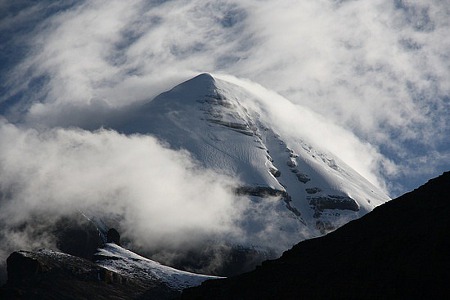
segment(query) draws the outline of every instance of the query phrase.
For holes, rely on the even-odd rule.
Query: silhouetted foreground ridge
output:
[[[279,259],[265,262],[255,270],[238,276],[220,280],[206,281],[201,286],[185,289],[181,299],[387,299],[440,299],[449,298],[448,286],[450,282],[450,223],[450,171],[432,180],[421,187],[381,206],[360,219],[351,222],[339,229],[323,237],[301,242],[285,253]]]

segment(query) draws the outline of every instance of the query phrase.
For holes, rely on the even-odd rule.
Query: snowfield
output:
[[[174,290],[180,291],[185,288],[199,285],[204,281],[210,279],[216,279],[221,277],[203,275],[182,271],[166,266],[154,261],[141,256],[112,243],[108,243],[104,247],[99,249],[99,251],[96,255],[96,263],[100,266],[124,276],[125,277],[148,282],[159,282],[164,284]]]

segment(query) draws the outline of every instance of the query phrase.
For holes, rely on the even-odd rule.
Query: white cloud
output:
[[[202,167],[193,160],[187,152],[170,150],[153,137],[140,135],[127,136],[108,130],[87,131],[78,129],[46,129],[40,130],[20,127],[0,119],[0,198],[0,266],[11,252],[18,249],[55,248],[56,238],[52,232],[62,217],[73,218],[81,213],[103,219],[107,226],[117,227],[130,246],[154,254],[165,262],[185,256],[190,249],[209,247],[218,251],[215,258],[204,270],[209,272],[222,265],[215,265],[221,257],[220,253],[227,255],[232,245],[257,245],[278,255],[299,239],[310,236],[306,227],[303,232],[292,229],[285,232],[278,229],[299,225],[295,218],[278,215],[284,213],[284,202],[273,198],[255,204],[243,196],[237,196],[234,192],[239,183],[234,179]],[[0,271],[0,281],[3,276],[3,267]]]
[[[31,238],[30,244],[19,242],[26,239],[17,237],[18,232],[2,234],[34,216],[44,216],[43,223],[56,221],[60,216],[73,214],[79,211],[121,216],[121,227],[128,238],[148,247],[162,246],[167,242],[173,247],[194,243],[213,237],[222,238],[240,235],[237,224],[247,203],[243,198],[238,199],[233,193],[234,180],[197,166],[187,153],[170,150],[161,145],[156,139],[148,136],[124,136],[112,131],[51,130],[42,132],[32,129],[24,130],[2,121],[0,128],[2,139],[0,146],[0,189],[3,193],[0,199],[0,222],[2,226],[0,236],[6,252],[21,247],[28,248],[33,244],[47,245],[48,241]],[[16,246],[6,250],[6,245]]]

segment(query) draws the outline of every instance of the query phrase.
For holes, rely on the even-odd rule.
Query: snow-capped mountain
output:
[[[128,134],[138,133],[154,135],[174,149],[185,149],[204,166],[239,179],[239,185],[235,190],[236,194],[248,197],[252,200],[251,208],[241,226],[245,233],[246,240],[237,242],[253,246],[266,246],[274,241],[264,241],[267,232],[275,233],[279,239],[275,244],[288,247],[303,239],[323,234],[353,219],[360,217],[379,205],[389,200],[388,196],[352,169],[337,157],[313,147],[307,140],[289,140],[274,128],[269,126],[263,113],[255,105],[258,99],[252,92],[241,86],[216,78],[209,74],[201,74],[158,96],[154,99],[134,109],[126,121],[110,126],[119,131]],[[206,201],[214,201],[214,195],[203,195],[199,192],[199,197],[204,197]]]
[[[118,298],[134,298],[151,295],[163,299],[177,296],[183,289],[199,285],[206,280],[220,278],[215,276],[200,275],[172,268],[224,275],[238,274],[252,269],[263,260],[277,256],[300,241],[321,235],[369,212],[375,207],[389,200],[385,194],[337,157],[305,139],[295,139],[287,136],[269,121],[256,94],[244,87],[204,73],[183,83],[147,102],[134,105],[126,111],[126,117],[121,117],[109,122],[105,126],[129,135],[135,134],[152,135],[173,149],[187,151],[203,167],[235,178],[234,185],[230,187],[238,200],[243,202],[244,216],[238,219],[239,234],[232,235],[225,241],[209,240],[196,248],[176,249],[179,260],[164,260],[158,249],[148,252],[128,240],[125,244],[140,254],[151,255],[149,259],[111,243],[107,243],[110,228],[118,224],[106,214],[96,215],[96,211],[84,211],[79,213],[84,222],[73,220],[68,222],[68,229],[58,232],[60,251],[93,259],[93,263],[69,255],[48,251],[18,253],[18,271],[22,269],[22,262],[27,263],[29,257],[54,273],[33,274],[30,280],[40,288],[41,276],[47,282],[47,274],[59,274],[67,269],[82,269],[86,271],[75,273],[76,285],[87,278],[90,291],[98,290],[101,295],[105,284],[112,284]],[[214,201],[214,195],[198,192],[198,197],[210,203]],[[59,284],[63,297],[67,294],[65,282]],[[84,247],[88,250],[86,255],[77,250]],[[101,245],[93,257],[89,254]],[[173,267],[165,266],[157,262],[168,263]]]

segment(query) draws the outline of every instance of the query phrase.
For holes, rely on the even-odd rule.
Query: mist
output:
[[[221,269],[236,245],[258,245],[268,258],[276,257],[299,240],[313,236],[306,229],[302,232],[291,231],[279,232],[280,227],[298,226],[298,220],[291,218],[282,218],[276,214],[283,211],[284,202],[275,197],[256,203],[244,196],[235,195],[236,187],[240,186],[238,177],[232,178],[215,170],[206,169],[193,159],[187,151],[181,150],[176,151],[149,135],[124,135],[112,130],[101,129],[90,131],[74,128],[35,129],[22,127],[0,120],[0,135],[2,139],[0,146],[0,242],[1,277],[4,277],[6,259],[13,250],[34,250],[42,248],[58,249],[56,229],[63,218],[69,218],[72,222],[87,221],[91,218],[99,220],[108,227],[117,227],[127,247],[151,255],[155,259],[168,264],[175,264],[195,255],[209,257],[200,270],[212,273]]]
[[[125,237],[141,246],[177,248],[198,243],[212,238],[225,240],[240,235],[238,223],[247,203],[233,195],[233,187],[237,184],[233,179],[199,167],[186,152],[170,150],[150,136],[124,136],[112,131],[101,130],[93,132],[63,129],[47,130],[42,132],[32,129],[22,130],[13,125],[2,122],[0,129],[2,140],[0,147],[0,188],[2,195],[0,200],[1,242],[1,261],[5,261],[10,252],[19,249],[27,249],[52,246],[52,238],[25,231],[18,227],[36,217],[37,223],[32,225],[35,233],[39,231],[39,226],[51,226],[62,216],[83,212],[88,215],[97,213],[101,216],[116,216]]]

